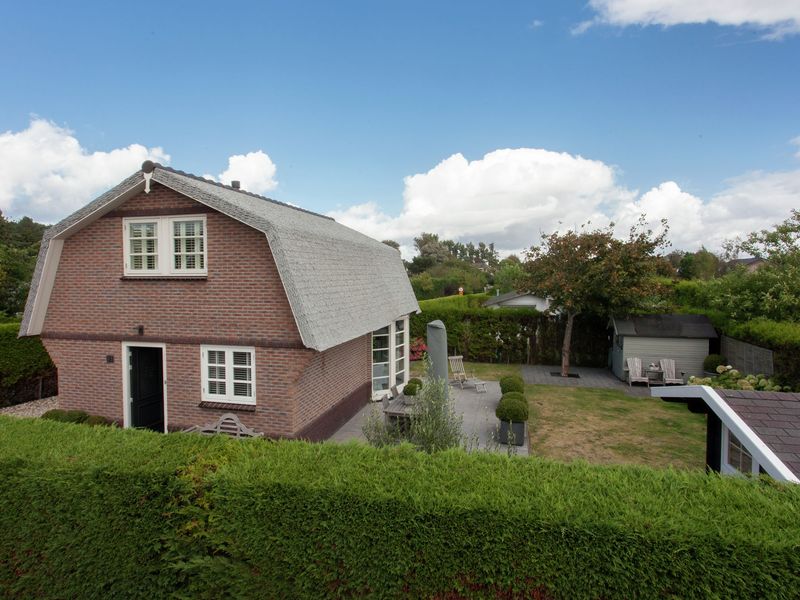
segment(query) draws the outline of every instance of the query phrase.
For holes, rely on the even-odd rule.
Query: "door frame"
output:
[[[162,384],[163,400],[164,422],[164,433],[168,433],[168,410],[167,387],[167,373],[166,344],[162,343],[146,342],[123,341],[121,345],[122,351],[122,370],[123,392],[122,396],[123,410],[123,424],[124,428],[131,428],[131,420],[130,377],[129,349],[133,347],[143,347],[160,348],[162,351]]]

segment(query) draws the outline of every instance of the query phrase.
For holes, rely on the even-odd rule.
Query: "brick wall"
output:
[[[122,420],[122,340],[166,343],[167,362],[167,416],[170,427],[209,423],[227,409],[200,407],[200,343],[256,346],[256,411],[238,413],[244,423],[271,436],[291,436],[338,403],[352,396],[355,389],[369,382],[370,368],[367,338],[359,338],[322,353],[304,348],[265,235],[162,186],[154,183],[150,194],[142,193],[65,241],[42,333],[43,340],[59,370],[60,403],[63,408],[73,408]],[[166,215],[171,211],[193,209],[207,215],[207,278],[196,280],[137,280],[124,278],[122,218],[152,211]],[[138,326],[144,326],[144,336],[138,336]],[[114,363],[106,363],[106,355],[114,356]]]

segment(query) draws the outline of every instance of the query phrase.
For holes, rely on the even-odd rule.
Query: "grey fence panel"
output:
[[[748,374],[763,374],[769,376],[773,375],[774,370],[773,363],[773,351],[768,349],[745,342],[723,335],[721,339],[721,353],[727,360],[727,362],[743,373]]]

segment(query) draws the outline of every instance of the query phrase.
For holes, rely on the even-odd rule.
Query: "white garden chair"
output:
[[[675,384],[683,385],[684,381],[683,377],[676,377],[676,365],[674,359],[660,359],[660,365],[663,372],[664,385]]]
[[[650,382],[649,377],[643,373],[641,359],[637,357],[627,357],[628,377],[629,388],[634,383],[646,383],[649,388]]]

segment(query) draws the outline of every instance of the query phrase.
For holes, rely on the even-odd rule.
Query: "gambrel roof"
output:
[[[322,351],[385,326],[395,318],[420,310],[399,253],[393,248],[340,224],[328,217],[165,167],[156,164],[151,180],[264,233],[271,249],[301,337],[306,347]],[[35,335],[41,332],[64,240],[146,189],[144,171],[138,171],[115,187],[47,230],[43,239],[19,335]]]

